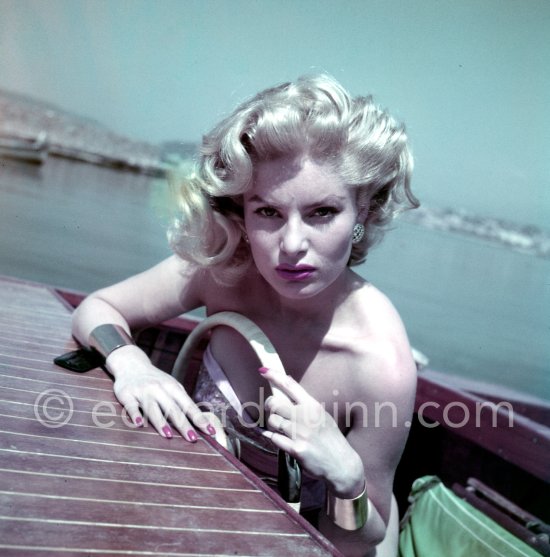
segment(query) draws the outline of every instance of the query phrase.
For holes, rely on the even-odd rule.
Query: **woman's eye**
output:
[[[278,215],[278,214],[277,210],[271,207],[261,207],[253,211],[257,214],[261,216],[268,217],[273,217]]]
[[[338,213],[337,209],[333,207],[319,207],[313,211],[313,216],[316,217],[328,217],[334,215]]]

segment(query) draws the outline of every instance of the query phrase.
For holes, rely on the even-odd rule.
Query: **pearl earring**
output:
[[[360,223],[356,223],[354,226],[352,236],[352,244],[356,244],[360,242],[363,238],[365,233],[365,229],[364,225]]]

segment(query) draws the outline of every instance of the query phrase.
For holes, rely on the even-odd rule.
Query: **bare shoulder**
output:
[[[354,293],[350,321],[356,329],[349,352],[354,359],[345,386],[345,398],[352,401],[351,427],[347,433],[347,439],[360,456],[364,464],[371,499],[386,521],[389,514],[393,477],[407,439],[414,406],[416,386],[416,369],[404,325],[397,311],[387,296],[367,282]]]
[[[232,311],[249,315],[254,315],[254,308],[260,307],[265,300],[265,292],[263,298],[259,282],[261,281],[251,280],[249,276],[241,277],[233,281],[228,283],[221,281],[215,277],[213,273],[207,270],[201,277],[201,288],[205,304],[210,315],[221,311]]]
[[[414,396],[416,381],[416,369],[405,327],[399,314],[389,298],[370,283],[366,283],[357,293],[354,306],[359,339],[355,346],[356,356],[362,364],[355,375],[354,382],[356,388],[367,391],[380,400],[395,400],[404,402]]]

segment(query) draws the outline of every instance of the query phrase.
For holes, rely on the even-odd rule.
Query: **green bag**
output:
[[[488,517],[445,487],[439,478],[432,476],[426,476],[418,479],[413,483],[410,500],[410,506],[401,523],[401,530],[399,542],[399,557],[540,557],[540,554]]]

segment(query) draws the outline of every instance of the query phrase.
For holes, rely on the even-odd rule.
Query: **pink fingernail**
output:
[[[135,424],[139,427],[141,427],[143,424],[143,419],[139,416],[135,418]]]
[[[210,424],[209,424],[206,429],[210,435],[216,435],[216,431],[214,427]]]
[[[260,373],[263,374],[267,373],[269,370],[268,368],[264,367],[260,367],[259,370]]]
[[[187,433],[187,434],[189,441],[194,442],[196,442],[198,438],[198,437],[195,431],[191,430],[190,429]]]
[[[166,438],[172,438],[172,432],[171,428],[167,425],[165,425],[162,429],[162,431],[164,434]]]

